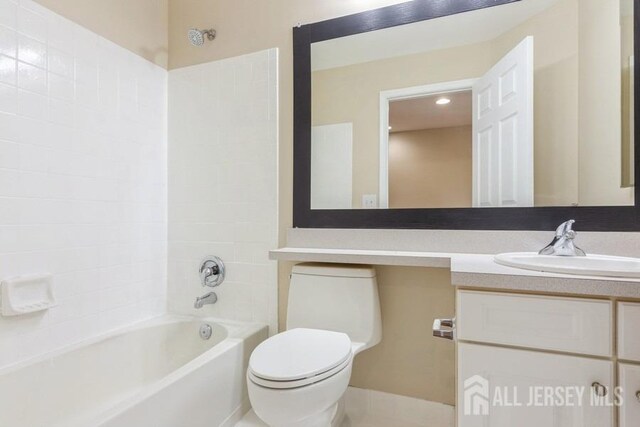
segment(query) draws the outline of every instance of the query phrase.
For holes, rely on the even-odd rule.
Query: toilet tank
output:
[[[379,297],[375,270],[372,266],[358,265],[305,263],[293,266],[290,284],[287,317],[287,329],[302,328],[321,329],[346,333],[353,342],[364,344],[363,350],[379,343],[381,339],[381,319]]]

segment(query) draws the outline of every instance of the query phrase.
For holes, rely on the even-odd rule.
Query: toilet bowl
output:
[[[377,344],[381,338],[381,320],[377,286],[374,268],[367,266],[301,264],[294,267],[292,275],[289,298],[287,330],[268,339],[259,345],[251,355],[247,376],[249,397],[254,411],[259,418],[270,427],[327,427],[340,425],[344,416],[343,397],[349,383],[354,355]]]

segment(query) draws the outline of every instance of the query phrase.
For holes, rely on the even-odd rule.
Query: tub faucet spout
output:
[[[217,293],[211,292],[203,296],[197,298],[194,304],[194,308],[199,309],[200,309],[205,305],[214,304],[217,302],[218,298],[216,294]]]

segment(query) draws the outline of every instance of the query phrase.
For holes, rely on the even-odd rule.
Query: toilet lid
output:
[[[273,381],[294,381],[319,375],[324,373],[342,364],[351,357],[351,341],[347,334],[330,331],[298,328],[290,330],[276,335],[263,342],[253,351],[249,363],[250,372],[256,377]]]

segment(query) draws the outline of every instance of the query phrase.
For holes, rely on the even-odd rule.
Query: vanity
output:
[[[457,427],[490,426],[627,427],[640,425],[640,191],[635,184],[640,177],[640,156],[635,146],[640,137],[635,123],[640,107],[634,88],[640,78],[634,73],[640,53],[637,30],[640,14],[631,0],[462,0],[458,1],[418,0],[294,28],[294,177],[293,224],[284,247],[269,252],[278,261],[364,264],[447,269],[456,295],[447,318],[437,317],[432,325],[422,325],[430,336],[451,340],[456,349],[455,399]],[[574,238],[572,219],[579,234],[575,242],[587,252],[559,253],[549,243],[557,226],[559,235]]]
[[[456,331],[458,343],[458,426],[485,426],[483,418],[467,411],[464,395],[473,387],[474,376],[479,375],[490,382],[495,389],[524,391],[518,396],[503,394],[503,405],[522,405],[522,407],[491,407],[491,426],[510,426],[515,414],[519,425],[572,426],[635,426],[640,418],[640,362],[638,325],[640,304],[624,301],[482,291],[459,288],[457,292],[457,308]],[[601,403],[576,407],[562,407],[571,396],[569,391],[554,387],[577,386],[576,393],[585,393],[585,402],[598,399]],[[543,387],[551,387],[560,394],[549,397]],[[614,416],[619,401],[619,424],[615,424]]]
[[[640,279],[554,273],[508,267],[495,262],[494,250],[502,246],[508,250],[523,250],[522,246],[544,243],[551,233],[527,232],[474,232],[452,231],[448,236],[442,231],[414,230],[345,230],[291,229],[288,234],[288,246],[270,252],[271,258],[282,261],[365,264],[446,268],[451,271],[451,284],[456,290],[456,304],[450,318],[434,319],[432,334],[436,337],[451,340],[456,347],[456,410],[458,427],[490,426],[495,427],[530,426],[587,427],[636,426],[640,415]],[[640,253],[637,243],[638,233],[580,233],[579,242],[609,253]],[[586,404],[564,407],[562,399],[579,399],[587,399]],[[492,405],[485,415],[484,393],[495,393],[500,389],[499,396],[489,395]],[[479,399],[469,403],[469,392],[480,393]],[[506,235],[516,240],[504,245],[500,242]],[[557,390],[558,395],[545,396],[546,390]],[[463,248],[474,249],[474,254],[462,253]],[[437,246],[444,247],[448,252],[434,251]],[[423,325],[425,336],[432,325]]]

